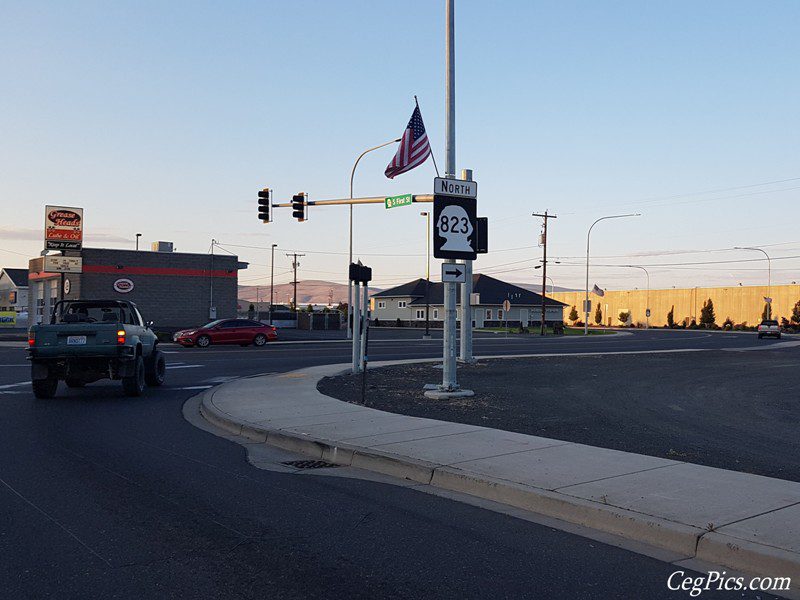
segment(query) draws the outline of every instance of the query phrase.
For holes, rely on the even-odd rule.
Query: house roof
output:
[[[28,269],[16,268],[2,268],[2,272],[4,272],[17,287],[28,287]]]
[[[482,274],[473,274],[473,292],[480,295],[480,305],[500,305],[507,299],[514,305],[526,305],[541,306],[542,302],[541,295],[510,283]],[[427,303],[425,295],[426,279],[417,279],[394,288],[388,289],[374,295],[373,297],[408,297],[413,298],[409,305],[423,305]],[[431,282],[428,301],[432,305],[443,305],[444,286],[441,282]],[[546,306],[566,306],[566,304],[551,298],[545,298]],[[457,286],[457,302],[460,302],[461,286]]]

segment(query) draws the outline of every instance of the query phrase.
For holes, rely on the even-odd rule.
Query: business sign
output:
[[[127,293],[131,292],[134,288],[134,284],[132,280],[126,278],[122,278],[117,280],[113,284],[113,288],[116,292],[121,293]]]
[[[63,285],[63,293],[65,296],[70,294],[71,289],[71,283],[70,279],[66,278],[65,279]]]
[[[442,270],[441,281],[444,283],[466,283],[466,268],[462,264],[442,263]]]
[[[17,313],[14,311],[0,311],[0,327],[15,327],[17,323]]]
[[[82,257],[54,256],[48,256],[50,255],[44,257],[44,272],[49,273],[82,273]]]
[[[83,208],[51,206],[47,205],[45,209],[45,250],[78,250],[82,249],[83,231]]]
[[[388,209],[401,206],[406,206],[411,205],[413,201],[412,194],[407,194],[391,197],[385,197],[385,208]]]

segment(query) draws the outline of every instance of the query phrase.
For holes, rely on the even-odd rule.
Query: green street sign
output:
[[[401,196],[387,197],[385,199],[385,208],[388,209],[401,206],[406,206],[412,204],[412,194],[399,195]]]

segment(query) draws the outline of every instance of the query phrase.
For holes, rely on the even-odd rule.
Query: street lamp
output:
[[[649,304],[649,298],[650,284],[649,273],[646,268],[638,265],[621,265],[628,268],[635,268],[643,270],[646,274],[647,283],[646,304],[646,329],[649,329],[649,315],[650,311]]]
[[[353,263],[353,206],[352,202],[353,198],[353,181],[356,168],[361,159],[368,153],[394,143],[400,142],[402,138],[397,138],[392,140],[368,149],[361,153],[356,160],[351,171],[350,182],[350,192],[349,219],[349,262],[348,266]],[[352,340],[352,323],[353,313],[352,308],[353,300],[352,296],[353,292],[353,282],[348,280],[348,319],[347,338]]]
[[[551,293],[554,293],[554,284],[553,279],[549,276],[545,276],[548,281],[550,282],[551,288]],[[534,267],[534,269],[538,269],[542,268],[542,265],[538,265]],[[553,261],[557,263],[555,264],[561,264],[557,261]]]
[[[135,248],[137,252],[139,249],[139,239],[142,235],[142,233],[136,233],[135,236]]]
[[[630,214],[626,214],[605,216],[598,219],[591,225],[587,233],[586,273],[585,295],[584,310],[585,315],[584,330],[584,335],[588,335],[589,307],[589,290],[588,286],[589,280],[589,268],[590,246],[590,235],[594,226],[601,221],[609,219],[641,216],[641,213],[632,213]]]
[[[749,250],[762,252],[765,256],[767,260],[768,264],[768,287],[767,298],[769,299],[767,311],[768,311],[768,319],[771,319],[771,306],[772,302],[771,291],[771,259],[767,252],[761,248],[753,247],[736,247],[733,249],[740,250]]]
[[[277,244],[273,243],[271,246],[271,261],[270,268],[271,266],[270,283],[270,295],[269,318],[269,322],[271,326],[273,323],[273,313],[274,291],[274,252]]]
[[[429,303],[430,273],[430,234],[431,230],[430,225],[430,211],[421,211],[420,216],[426,217],[426,300],[426,322],[425,333],[423,339],[430,339],[429,320],[429,312],[430,308]]]

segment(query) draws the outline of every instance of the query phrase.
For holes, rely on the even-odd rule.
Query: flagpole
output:
[[[454,0],[446,0],[446,27],[445,34],[446,52],[445,89],[446,101],[446,137],[445,152],[446,156],[445,173],[446,178],[454,179],[456,171],[455,142],[455,75],[454,20]],[[445,319],[443,335],[443,368],[442,391],[454,391],[458,389],[456,367],[456,323],[457,319],[456,306],[456,283],[444,283],[444,299]],[[455,264],[454,260],[447,259],[445,263]]]

